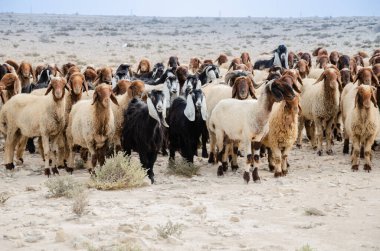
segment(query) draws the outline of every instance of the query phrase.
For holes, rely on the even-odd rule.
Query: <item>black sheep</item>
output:
[[[219,78],[220,76],[220,71],[218,66],[211,64],[206,64],[203,68],[201,72],[198,76],[200,80],[202,85],[204,85],[208,83],[210,83],[214,80]]]
[[[130,156],[132,150],[138,152],[141,163],[144,168],[147,169],[147,174],[153,184],[154,182],[154,176],[153,167],[157,158],[157,154],[161,147],[163,139],[163,126],[167,126],[165,119],[166,113],[166,101],[163,92],[158,90],[152,90],[147,99],[147,104],[136,98],[132,100],[124,114],[124,121],[122,139],[123,150]]]
[[[205,97],[200,89],[197,90],[187,91],[186,99],[182,97],[176,98],[170,108],[168,117],[169,127],[169,141],[170,159],[174,160],[175,156],[175,151],[179,150],[182,156],[189,162],[193,163],[193,156],[196,155],[199,139],[206,126],[206,113],[207,113]]]
[[[116,82],[118,82],[120,80],[125,79],[130,80],[132,76],[132,72],[130,68],[131,66],[128,64],[121,64],[117,69],[115,74]]]
[[[274,54],[272,58],[268,60],[260,60],[256,61],[253,68],[259,70],[265,69],[266,68],[270,68],[273,66],[280,66],[286,69],[289,69],[288,60],[288,51],[285,45],[279,45],[277,49],[273,51],[273,55]]]

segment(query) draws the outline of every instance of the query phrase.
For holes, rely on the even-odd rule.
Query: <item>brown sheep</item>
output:
[[[355,76],[358,72],[358,69],[356,61],[354,58],[350,58],[349,67],[349,68],[351,72],[351,74]]]
[[[368,54],[367,53],[363,51],[359,51],[358,54],[360,56],[363,58],[368,58]]]
[[[248,52],[244,52],[240,55],[242,56],[240,57],[243,64],[246,64],[251,63],[251,59],[249,54]]]
[[[257,99],[255,95],[255,91],[252,79],[247,76],[240,76],[242,77],[237,77],[234,82],[232,92],[232,98],[238,99],[240,100],[244,100],[248,98],[250,95],[253,99]]]
[[[322,56],[318,56],[316,61],[318,69],[319,68],[324,69],[327,65],[329,62],[329,57],[326,55],[320,55]]]
[[[363,84],[368,85],[373,85],[371,86],[379,87],[379,81],[376,76],[372,69],[367,67],[364,67],[359,70],[353,82],[354,83],[356,83],[358,80],[359,85]]]
[[[339,54],[337,51],[332,51],[330,54],[329,59],[331,64],[335,65],[337,66],[340,55]]]
[[[232,67],[232,70],[236,70],[236,65],[242,64],[241,58],[234,58],[231,63],[228,69],[228,72]]]
[[[200,59],[195,57],[196,58],[191,58],[190,60],[189,67],[192,72],[195,73],[200,69],[201,62]]]
[[[217,62],[218,66],[220,66],[225,63],[229,61],[228,60],[227,55],[223,54],[220,54],[216,60],[215,61]]]
[[[8,60],[4,62],[6,63],[13,67],[15,70],[16,72],[18,70],[19,66],[15,61],[11,60]]]
[[[171,56],[168,61],[168,67],[173,68],[178,68],[176,67],[180,66],[179,60],[177,56]]]
[[[213,61],[210,59],[206,59],[204,60],[203,61],[203,65],[209,64],[213,64]]]
[[[74,65],[75,66],[73,66],[68,69],[66,74],[65,75],[68,82],[72,74],[76,73],[80,73],[80,71],[79,67],[78,67]]]
[[[37,79],[45,67],[45,65],[37,65],[37,67],[35,69],[35,73],[34,74]]]
[[[17,94],[21,93],[21,84],[19,79],[16,74],[12,73],[8,73],[3,76],[3,77],[0,82],[0,97],[3,104],[4,104],[12,97]]]
[[[62,72],[64,76],[66,76],[68,72],[71,67],[76,66],[75,64],[69,62],[69,63],[64,64],[62,67]],[[69,79],[68,77],[67,79]]]
[[[300,59],[303,59],[308,62],[309,69],[311,69],[312,65],[312,59],[310,54],[308,53],[302,53],[300,57]]]
[[[378,63],[380,63],[380,53],[376,54],[374,54],[370,59],[369,61],[370,65],[374,65]]]
[[[106,83],[110,85],[112,84],[113,72],[112,68],[110,67],[104,67],[97,70],[97,75],[98,75],[96,79],[93,84],[95,87],[99,84],[102,83]]]
[[[149,60],[147,59],[144,59],[140,60],[137,70],[137,74],[141,74],[150,72],[151,70],[151,65]]]
[[[83,74],[84,74],[86,82],[87,82],[89,87],[91,88],[89,89],[93,89],[93,84],[97,78],[97,76],[98,76],[96,71],[91,67],[87,67]]]
[[[372,69],[378,79],[380,79],[380,63],[378,63],[374,65],[373,64]]]
[[[31,84],[30,79],[32,76],[32,81],[34,82],[36,81],[33,69],[31,64],[25,61],[22,61],[17,71],[16,72],[21,83],[22,88],[24,88],[30,85]]]
[[[356,64],[359,66],[364,67],[364,63],[363,58],[359,55],[355,55],[352,57],[356,60]]]
[[[303,59],[299,60],[295,66],[295,69],[297,69],[299,73],[299,74],[302,79],[307,77],[308,76],[310,71],[309,66],[307,61]]]
[[[299,59],[297,55],[293,52],[292,51],[288,53],[288,61],[289,67],[290,69],[294,68],[294,67],[296,63]]]
[[[321,47],[319,47],[313,51],[312,55],[316,57],[319,57],[323,55],[328,56],[328,54],[327,50]]]
[[[340,70],[341,77],[342,87],[346,86],[348,83],[353,82],[353,76],[351,72],[348,68],[344,68]]]
[[[188,71],[188,67],[186,66],[179,66],[176,70],[176,72],[175,73],[178,79],[178,81],[180,85],[180,90],[182,90],[182,88],[186,80],[188,75],[189,75]]]
[[[120,79],[116,86],[112,90],[115,95],[122,95],[127,92],[128,88],[130,87],[132,82],[130,80],[122,79],[121,81]]]

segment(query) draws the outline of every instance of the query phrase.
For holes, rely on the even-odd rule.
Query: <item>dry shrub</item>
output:
[[[0,195],[0,205],[2,205],[10,198],[10,194],[7,192],[1,192]]]
[[[200,167],[198,166],[196,166],[192,163],[185,161],[187,160],[182,159],[176,160],[175,161],[171,160],[169,161],[167,169],[168,169],[168,174],[176,175],[181,176],[187,177],[191,178],[192,176],[200,174],[199,173]]]
[[[145,183],[144,178],[146,175],[146,170],[142,168],[142,167],[138,159],[133,159],[129,156],[125,157],[123,153],[120,152],[110,158],[107,158],[105,164],[101,167],[96,168],[95,171],[96,175],[92,177],[89,186],[101,190],[112,190],[137,187],[141,186]]]
[[[180,236],[182,233],[183,228],[183,224],[178,224],[180,223],[173,224],[170,220],[165,224],[167,225],[158,225],[156,228],[157,233],[159,237],[165,239],[169,238],[169,236],[173,236],[180,237]]]
[[[83,191],[84,189],[83,185],[75,181],[72,177],[67,175],[68,176],[63,176],[55,177],[48,179],[45,183],[49,191],[49,195],[52,197],[61,197],[72,198]]]
[[[88,202],[88,196],[86,192],[81,192],[83,193],[79,193],[74,196],[74,201],[72,207],[72,211],[78,216],[82,216],[85,211],[86,206],[87,208]]]
[[[305,245],[298,249],[295,250],[297,251],[316,251],[316,250],[312,248],[307,244],[308,245]]]

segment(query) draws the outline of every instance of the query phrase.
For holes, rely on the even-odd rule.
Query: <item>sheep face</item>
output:
[[[67,75],[68,72],[71,67],[75,66],[75,64],[69,62],[69,63],[64,64],[62,67],[62,71],[64,75]]]
[[[250,94],[252,97],[252,98],[256,99],[255,93],[252,80],[248,77],[238,77],[234,82],[233,88],[232,91],[232,97],[235,98],[242,100],[243,100],[247,99]]]
[[[110,101],[111,101],[115,104],[118,105],[118,102],[113,92],[112,91],[111,86],[110,86],[106,84],[99,84],[95,89],[95,91],[93,97],[93,103],[91,104],[95,104],[97,102],[103,106],[105,108],[109,106]]]
[[[334,51],[330,53],[329,59],[331,63],[332,64],[337,65],[339,58],[339,53],[336,51]]]
[[[180,64],[177,56],[171,56],[169,59],[168,63],[168,67],[173,68],[178,68],[176,67],[180,66]]]
[[[186,81],[188,74],[188,68],[185,66],[179,66],[176,70],[176,74],[178,78],[178,80],[182,83],[184,83]]]
[[[300,58],[304,60],[308,63],[309,68],[313,67],[312,66],[311,55],[308,53],[303,53]]]
[[[197,76],[198,75],[189,75],[186,80],[182,88],[181,93],[181,94],[185,94],[185,93],[190,91],[193,90],[201,89],[201,82]]]
[[[366,85],[379,86],[379,82],[375,74],[372,70],[371,68],[364,68],[360,69],[354,81],[354,83],[357,81],[359,81],[359,85],[363,84]]]
[[[78,72],[73,74],[72,74],[69,80],[69,83],[70,87],[75,95],[80,95],[82,92],[84,87],[85,92],[86,91],[88,91],[88,87],[86,82],[85,79],[84,75]]]
[[[200,117],[201,116],[203,120],[206,120],[207,116],[207,112],[206,99],[201,89],[197,89],[199,90],[193,90],[189,92],[186,93],[186,106],[184,111],[184,115],[190,120],[188,121],[195,121],[196,117]]]
[[[143,81],[139,80],[136,80],[132,82],[128,89],[128,94],[129,98],[140,97],[142,97],[141,96],[145,90],[145,83]]]
[[[320,56],[317,59],[317,63],[321,69],[325,68],[329,62],[329,60],[328,56],[324,55]]]
[[[351,82],[353,82],[353,80],[351,72],[350,73],[349,69],[345,68],[340,71],[341,77],[342,86],[344,87],[346,85]]]
[[[23,78],[26,79],[33,77],[34,79],[34,75],[33,70],[31,64],[23,61],[20,65],[17,71],[18,75]]]
[[[57,77],[51,76],[51,79],[46,91],[45,95],[52,91],[52,95],[55,102],[56,100],[56,102],[64,98],[65,90],[66,89],[69,91],[71,91],[71,89],[69,85],[67,83],[65,78],[61,77]]]
[[[87,68],[84,73],[85,78],[86,82],[90,84],[91,86],[92,84],[97,78],[97,74],[95,70],[90,68]]]
[[[335,66],[326,69],[317,80],[316,83],[320,82],[320,81],[324,80],[327,85],[332,89],[337,89],[341,90],[341,78],[340,73],[336,67]]]
[[[98,78],[99,78],[101,83],[113,84],[112,83],[113,72],[112,69],[109,67],[105,67],[103,68],[99,71]]]
[[[158,63],[156,64],[155,65],[153,69],[152,76],[153,79],[158,79],[164,74],[165,68],[163,64],[162,63]]]
[[[344,68],[349,68],[350,66],[350,57],[346,55],[343,55],[339,57],[337,65],[338,69],[341,70]]]
[[[139,74],[139,72],[142,73],[147,73],[151,71],[151,66],[149,60],[145,59],[142,59],[139,64],[137,71]]]
[[[250,56],[248,52],[243,52],[241,55],[241,59],[243,64],[246,64],[251,62],[251,60]]]
[[[189,65],[190,69],[192,69],[194,71],[198,70],[200,66],[201,62],[199,58],[191,58],[190,61]]]
[[[128,80],[122,79],[124,80],[119,80],[119,81],[114,89],[113,88],[113,93],[116,95],[122,95],[127,92],[128,88],[131,86],[131,82]]]
[[[379,80],[380,76],[380,62],[379,64],[375,64],[372,68],[372,69],[374,73]]]
[[[297,63],[295,68],[298,70],[299,74],[301,77],[302,78],[306,78],[307,75],[309,75],[309,67],[307,61],[306,61],[303,59],[302,59]]]
[[[295,96],[294,90],[293,89],[290,85],[286,83],[286,85],[283,81],[275,80],[274,81],[268,84],[269,92],[270,95],[271,93],[271,97],[274,98],[275,102],[279,102],[283,100],[292,100]]]
[[[225,64],[223,63],[227,63],[228,59],[226,55],[224,54],[220,54],[218,58],[217,57],[216,62],[220,65]]]
[[[168,74],[168,76],[166,80],[165,79],[164,89],[165,87],[169,90],[169,94],[172,95],[177,94],[178,91],[179,93],[179,84],[178,80],[176,76],[172,74]]]
[[[214,65],[209,65],[208,67],[207,65],[205,69],[204,69],[206,72],[207,79],[207,83],[210,83],[215,80],[219,78],[220,76],[220,72],[218,67]]]
[[[357,94],[355,98],[355,107],[357,107],[360,109],[369,109],[371,106],[371,101],[375,107],[377,108],[376,93],[376,88],[372,86],[366,85],[362,85],[357,87]]]
[[[130,70],[131,66],[128,64],[122,64],[117,68],[116,73],[116,81],[122,80],[125,79],[130,79],[132,75],[131,68]],[[111,82],[112,80],[112,72],[111,74]],[[107,73],[108,75],[106,76],[109,76],[109,73]]]

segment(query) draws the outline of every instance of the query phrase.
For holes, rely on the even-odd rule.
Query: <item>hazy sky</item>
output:
[[[168,16],[172,17],[185,16],[197,16],[214,17],[218,16],[227,17],[244,17],[248,16],[257,17],[298,17],[319,16],[323,17],[328,16],[379,16],[380,8],[380,0],[287,0],[190,0],[65,0],[61,1],[49,0],[0,0],[0,12],[31,13],[81,14],[94,15],[129,15],[131,14],[139,16]]]

